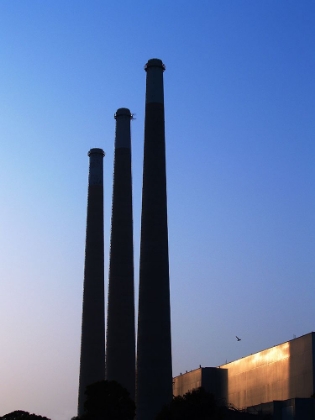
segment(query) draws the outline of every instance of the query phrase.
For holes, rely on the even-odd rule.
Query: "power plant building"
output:
[[[135,356],[134,277],[132,195],[130,122],[133,117],[128,108],[119,108],[115,115],[116,125],[111,232],[106,352],[105,346],[104,267],[103,153],[102,149],[94,148],[89,151],[89,170],[82,321],[78,406],[78,417],[84,414],[85,391],[87,386],[104,379],[116,381],[128,390],[132,399],[136,400],[137,420],[154,420],[163,407],[171,402],[173,395],[177,397],[201,386],[229,405],[241,410],[271,414],[274,420],[315,420],[315,332],[311,333],[217,367],[201,367],[172,378],[171,328],[168,239],[164,100],[163,74],[165,67],[160,59],[150,59],[145,66],[146,80],[143,176],[140,247],[137,361]]]
[[[296,416],[290,418],[315,419],[315,402],[314,398],[315,392],[315,333],[313,332],[300,337],[215,368],[202,367],[174,378],[174,395],[182,395],[190,390],[202,386],[207,390],[215,394],[218,398],[223,399],[229,404],[239,409],[243,409],[251,407],[261,411],[272,413],[277,409],[294,413],[294,409],[310,413],[308,418],[305,414],[301,417]]]

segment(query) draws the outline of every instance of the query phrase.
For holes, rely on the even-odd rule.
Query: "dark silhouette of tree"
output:
[[[135,416],[135,403],[130,397],[128,391],[115,381],[101,381],[96,383],[95,383],[88,386],[85,391],[86,399],[84,406],[85,411],[83,416],[79,417],[75,417],[71,420],[133,420]]]
[[[171,404],[167,406],[160,412],[156,418],[156,420],[244,420],[267,419],[268,417],[252,414],[235,409],[229,408],[225,405],[217,401],[214,395],[206,391],[201,387],[188,392],[182,396],[173,397]]]
[[[46,417],[34,414],[29,414],[31,413],[27,412],[21,410],[17,410],[0,417],[0,420],[51,420]]]
[[[156,420],[209,420],[207,419],[219,420],[223,419],[223,411],[222,407],[219,407],[213,394],[207,392],[201,387],[184,394],[183,396],[178,396],[174,397],[170,405],[165,407],[156,418]]]

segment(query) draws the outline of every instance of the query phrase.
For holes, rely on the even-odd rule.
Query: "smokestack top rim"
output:
[[[93,148],[89,150],[88,155],[89,156],[91,156],[93,154],[99,154],[103,156],[104,158],[105,154],[106,153],[102,150],[104,149],[99,148]]]
[[[145,71],[149,70],[148,69],[148,68],[155,67],[161,68],[164,72],[166,68],[162,60],[155,58],[151,59],[149,59],[147,63],[146,63],[144,67]]]
[[[114,115],[114,118],[117,119],[117,117],[124,116],[128,116],[131,120],[133,116],[128,108],[119,108]]]

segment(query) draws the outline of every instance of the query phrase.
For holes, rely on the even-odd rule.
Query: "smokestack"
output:
[[[87,386],[95,382],[100,381],[105,379],[105,332],[104,309],[104,240],[103,217],[103,158],[105,154],[102,149],[94,148],[89,151],[88,156],[90,157],[87,214],[85,261],[83,301],[81,348],[80,371],[79,384],[78,407],[78,417],[84,414],[85,391]]]
[[[130,122],[132,115],[129,109],[120,108],[115,115],[116,124],[113,195],[112,208],[111,235],[108,302],[106,355],[106,379],[116,381],[128,390],[131,398],[135,400],[135,332],[134,309],[134,278],[132,196],[131,157]]]
[[[137,420],[153,420],[159,411],[172,400],[172,370],[171,347],[170,304],[169,279],[168,239],[166,181],[164,110],[163,72],[166,68],[160,59],[150,59],[145,67],[147,73],[146,83],[145,130],[141,228],[140,265],[139,303],[137,355]]]

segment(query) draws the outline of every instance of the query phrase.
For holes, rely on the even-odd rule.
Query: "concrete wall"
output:
[[[273,419],[274,420],[315,420],[315,399],[311,398],[297,398],[283,401],[275,401],[258,405],[259,406],[250,407],[248,411],[252,413],[271,414]]]
[[[227,391],[227,369],[220,369],[213,367],[202,367],[195,370],[191,371],[179,376],[175,377],[173,381],[173,392],[174,396],[184,395],[187,392],[202,386],[205,390],[214,394],[220,399],[226,399]]]
[[[176,377],[174,377],[173,382],[173,395],[176,396],[184,395],[187,392],[200,387],[203,386],[202,381],[202,369],[197,369],[192,371]]]
[[[310,398],[315,392],[315,370],[314,366],[315,356],[315,332],[303,336],[251,355],[216,368],[201,368],[173,378],[174,395],[182,395],[190,390],[202,386],[210,392],[214,393],[219,398],[226,397],[227,402],[240,409],[271,402],[282,401],[298,398]]]
[[[297,397],[304,398],[309,398],[314,392],[314,332],[301,337],[221,366],[221,368],[228,370],[228,402],[239,408],[243,408],[260,404],[276,400],[286,400]]]

